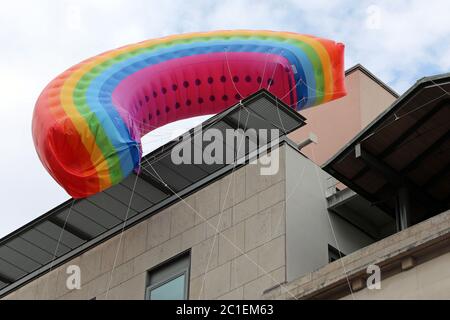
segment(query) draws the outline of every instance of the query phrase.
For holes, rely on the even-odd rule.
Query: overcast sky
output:
[[[31,138],[31,120],[34,104],[40,92],[51,79],[67,68],[86,58],[116,47],[151,38],[186,32],[241,28],[283,30],[310,34],[346,43],[346,68],[360,62],[401,94],[420,77],[450,71],[450,1],[444,0],[394,0],[378,1],[284,0],[266,1],[262,0],[180,1],[89,0],[83,1],[55,0],[51,1],[35,0],[25,1],[2,1],[0,8],[0,133],[1,141],[0,176],[2,180],[0,184],[1,205],[0,218],[0,238],[67,199],[68,195],[49,175],[38,160]],[[160,129],[144,139],[144,148],[147,152],[197,123],[193,120]]]

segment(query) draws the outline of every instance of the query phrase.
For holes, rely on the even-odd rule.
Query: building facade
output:
[[[352,168],[353,156],[347,160],[348,150],[339,150],[345,146],[361,144],[366,148],[367,137],[357,140],[363,128],[376,127],[395,108],[396,94],[360,65],[347,71],[348,97],[303,113],[306,119],[284,112],[284,124],[292,126],[277,140],[270,143],[268,155],[275,155],[279,161],[276,173],[267,175],[261,174],[264,164],[260,160],[268,151],[258,149],[246,155],[244,161],[210,171],[205,167],[201,168],[202,175],[195,177],[193,169],[168,170],[162,184],[154,181],[151,173],[132,177],[119,186],[90,199],[65,204],[0,241],[0,293],[3,299],[309,299],[450,298],[450,215],[448,204],[448,179],[428,182],[436,193],[424,192],[443,203],[427,216],[414,202],[406,213],[414,222],[399,228],[401,207],[390,207],[391,196],[390,185],[372,189],[359,187],[357,178],[346,176],[346,162]],[[419,153],[439,151],[441,167],[448,165],[448,135],[444,124],[443,134],[427,140],[433,147],[422,148]],[[144,170],[169,168],[169,164],[157,162],[174,146],[170,143],[146,160],[150,165]],[[260,97],[247,103],[250,110],[259,116],[276,105]],[[233,123],[233,112],[240,112],[238,106],[226,114],[217,116],[212,123],[218,127],[225,125],[240,127],[241,122]],[[366,284],[371,275],[367,269],[375,265],[381,273],[381,289],[369,289]],[[319,142],[299,149],[298,145],[311,131],[318,136]],[[256,117],[244,122],[252,127],[267,128],[277,120],[265,118],[266,124],[255,121]],[[416,134],[420,127],[415,130],[407,127],[398,135]],[[372,173],[373,181],[382,181],[384,176]],[[415,158],[425,162],[427,155],[410,156]],[[356,175],[372,174],[369,167]],[[448,105],[433,110],[448,112]],[[430,120],[434,117],[421,114],[421,118]],[[448,177],[448,169],[440,175]],[[398,168],[402,175],[409,172]],[[153,198],[159,192],[162,198]]]
[[[280,169],[276,175],[263,176],[258,173],[260,164],[248,164],[194,193],[136,225],[113,237],[13,292],[6,298],[57,299],[144,299],[152,271],[186,255],[190,261],[189,274],[189,299],[261,299],[265,290],[295,278],[328,263],[328,243],[336,248],[326,215],[326,200],[324,196],[326,179],[323,172],[291,145],[286,143],[280,146]],[[349,224],[335,216],[331,217],[342,251],[351,252],[372,242],[370,238]],[[80,266],[81,288],[71,290],[66,286],[69,266]],[[302,259],[305,255],[315,259]],[[299,243],[309,243],[301,247]]]

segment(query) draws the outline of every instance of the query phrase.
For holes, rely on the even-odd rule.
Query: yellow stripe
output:
[[[90,155],[91,161],[98,174],[100,185],[100,190],[103,190],[111,186],[111,181],[109,177],[109,167],[100,149],[97,145],[95,139],[83,117],[79,112],[73,102],[72,93],[73,93],[73,89],[76,85],[78,81],[83,75],[87,67],[83,67],[72,73],[70,77],[65,81],[60,94],[61,105],[65,112],[72,120],[73,124],[77,130],[86,149],[91,151]],[[76,121],[77,118],[82,121]]]

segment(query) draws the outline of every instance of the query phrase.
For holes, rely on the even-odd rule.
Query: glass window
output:
[[[181,300],[185,299],[184,290],[186,276],[183,274],[157,287],[150,288],[149,293],[149,300]]]
[[[184,255],[177,258],[154,269],[149,271],[147,284],[146,299],[151,300],[184,300],[188,298],[188,291],[189,271],[190,259],[189,255]]]
[[[328,257],[329,263],[333,262],[340,259],[341,258],[345,256],[345,254],[344,254],[332,246],[330,245],[328,245]]]

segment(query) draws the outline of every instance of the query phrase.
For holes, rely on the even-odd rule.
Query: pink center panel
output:
[[[112,95],[112,101],[117,106],[119,112],[128,124],[127,117],[131,117],[134,124],[133,133],[142,136],[154,129],[174,121],[197,116],[218,113],[260,89],[265,88],[289,105],[294,104],[297,100],[293,73],[289,63],[285,58],[277,55],[263,53],[245,52],[229,52],[198,55],[175,59],[147,67],[127,77],[117,86]],[[125,115],[125,111],[129,111],[129,115]]]

